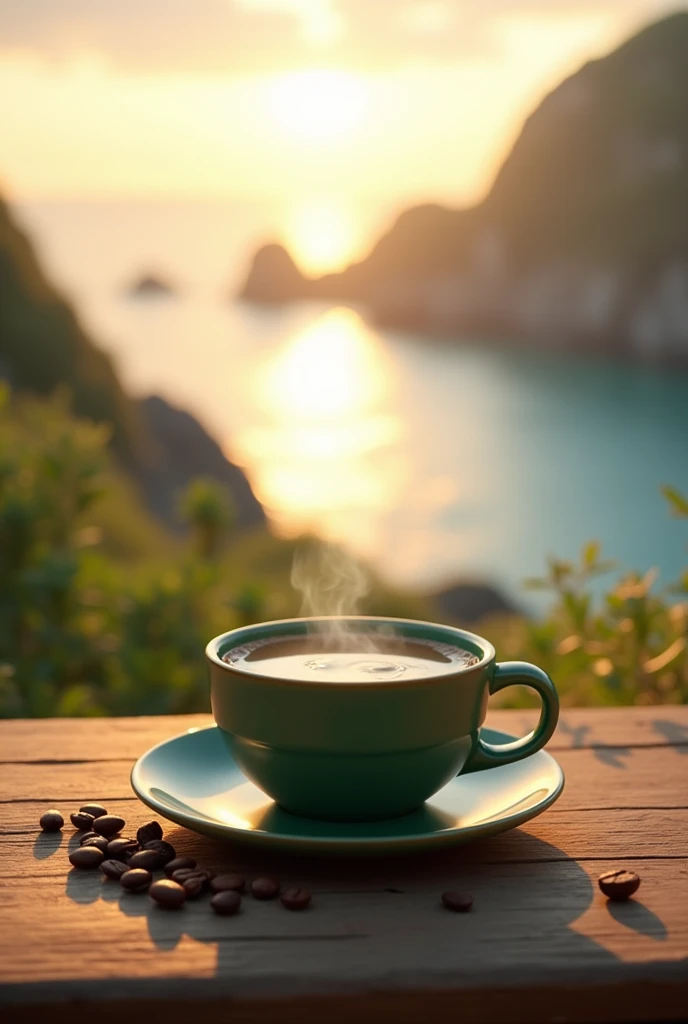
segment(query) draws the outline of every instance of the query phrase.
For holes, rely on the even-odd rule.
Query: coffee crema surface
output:
[[[319,634],[266,638],[233,648],[224,654],[222,660],[244,672],[299,682],[376,683],[401,679],[409,680],[447,675],[479,663],[479,658],[471,652],[459,647],[434,641],[366,633],[338,635]]]

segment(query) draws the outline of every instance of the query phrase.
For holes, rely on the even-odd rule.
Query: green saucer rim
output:
[[[244,829],[203,816],[172,809],[166,804],[155,799],[137,779],[144,767],[144,762],[157,751],[194,734],[210,734],[217,730],[217,724],[191,728],[168,738],[151,747],[135,761],[130,774],[130,784],[137,798],[161,816],[192,831],[228,841],[235,840],[245,844],[269,846],[288,852],[316,852],[377,853],[412,852],[431,847],[465,844],[474,840],[515,828],[538,816],[546,810],[560,797],[565,785],[565,776],[561,766],[554,756],[544,749],[532,754],[532,758],[546,758],[550,760],[558,776],[556,784],[542,800],[521,811],[460,828],[449,828],[440,832],[430,832],[374,838],[335,836],[292,835],[259,830]],[[491,734],[491,741],[510,742],[518,737],[486,726],[485,731]],[[307,823],[309,819],[292,816]],[[488,773],[496,769],[484,769]]]

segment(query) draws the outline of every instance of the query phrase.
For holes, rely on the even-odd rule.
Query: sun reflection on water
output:
[[[330,309],[297,331],[253,369],[248,395],[257,415],[254,425],[237,438],[239,460],[252,467],[252,480],[258,496],[283,534],[317,529],[341,540],[346,536],[347,521],[352,512],[379,512],[393,506],[406,479],[407,469],[402,447],[404,426],[395,411],[396,371],[382,344],[352,309]]]

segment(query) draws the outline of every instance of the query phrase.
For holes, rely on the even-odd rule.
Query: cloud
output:
[[[417,62],[443,62],[497,55],[501,46],[497,25],[505,18],[519,17],[543,19],[570,18],[607,12],[611,15],[649,17],[668,6],[663,0],[390,0],[193,0],[23,0],[0,5],[0,51],[25,51],[52,61],[72,60],[86,53],[99,55],[114,66],[152,73],[166,71],[230,75],[303,66],[315,63],[374,69]]]

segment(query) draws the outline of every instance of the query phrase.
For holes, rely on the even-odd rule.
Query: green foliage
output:
[[[203,650],[211,636],[242,624],[298,614],[300,600],[289,584],[295,542],[280,541],[261,528],[234,536],[232,497],[210,480],[194,480],[180,498],[180,508],[190,527],[189,545],[174,542],[144,513],[129,481],[111,467],[107,429],[73,417],[64,394],[49,400],[22,399],[10,402],[6,391],[0,393],[0,716],[54,716],[179,713],[208,710],[208,682]],[[377,585],[372,603],[400,615],[417,615],[418,604]]]
[[[115,532],[104,539],[101,523],[113,518],[102,514],[113,496],[116,513],[129,524],[128,553],[135,554],[139,541],[136,525],[142,510],[110,467],[107,429],[73,418],[62,395],[45,402],[26,399],[9,404],[5,394],[0,437],[0,712],[6,716],[91,715],[110,713],[154,713],[199,710],[207,705],[203,647],[214,631],[229,627],[225,611],[230,595],[222,590],[219,568],[166,544],[164,535],[152,547],[158,560],[149,560],[134,570],[121,558],[114,562],[106,548],[122,549]],[[145,518],[139,532],[144,540],[151,537],[153,525]],[[221,524],[213,520],[216,539]]]
[[[684,569],[678,581],[656,592],[656,572],[625,575],[609,588],[601,602],[595,602],[589,586],[593,578],[613,570],[613,563],[601,559],[599,545],[591,542],[583,547],[578,565],[550,558],[546,577],[527,581],[530,587],[554,593],[555,601],[551,614],[543,620],[521,624],[506,635],[500,635],[501,627],[493,623],[491,638],[498,644],[503,657],[506,648],[511,655],[534,661],[552,675],[565,702],[569,704],[651,704],[688,702],[688,603],[677,599],[678,594],[688,595],[688,569]],[[666,487],[662,491],[676,514],[688,517],[688,500],[675,489]]]
[[[180,509],[182,516],[194,531],[197,553],[201,559],[210,559],[218,555],[223,536],[236,517],[231,495],[212,479],[200,478],[191,482],[181,498]]]

